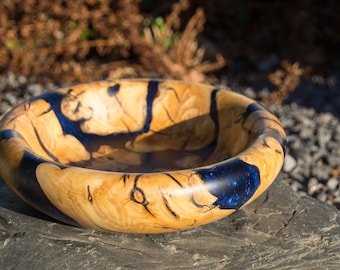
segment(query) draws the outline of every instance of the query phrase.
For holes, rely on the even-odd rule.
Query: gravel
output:
[[[288,147],[283,170],[284,179],[290,184],[295,191],[305,195],[310,195],[321,201],[332,204],[340,210],[340,125],[339,121],[340,113],[340,73],[330,75],[326,77],[315,76],[304,80],[283,105],[275,105],[269,106],[270,110],[279,117],[288,135],[287,142]]]
[[[340,115],[340,72],[335,72],[326,76],[315,75],[303,80],[298,87],[282,105],[272,105],[268,107],[281,121],[287,133],[287,153],[284,166],[282,171],[283,179],[289,183],[294,190],[302,195],[311,196],[321,201],[331,204],[340,209],[340,125],[339,121]],[[0,116],[14,106],[28,98],[56,88],[56,85],[43,85],[33,82],[22,76],[16,76],[12,73],[0,79]],[[260,91],[255,91],[251,86],[243,87],[238,86],[236,90],[252,98],[267,96],[269,92],[268,88],[263,87]],[[264,65],[262,69],[268,69]]]

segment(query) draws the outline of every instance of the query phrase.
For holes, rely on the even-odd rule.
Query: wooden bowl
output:
[[[284,161],[285,134],[278,119],[255,101],[228,90],[177,81],[137,80],[102,81],[78,85],[37,96],[18,106],[1,118],[0,125],[0,175],[11,189],[26,202],[47,215],[69,224],[102,230],[133,233],[162,233],[193,228],[225,217],[254,200],[266,190],[279,173]]]

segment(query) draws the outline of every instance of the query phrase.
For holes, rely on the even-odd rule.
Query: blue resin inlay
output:
[[[109,87],[108,90],[108,95],[111,96],[112,96],[116,95],[120,88],[120,85],[119,84],[115,84],[115,85]]]
[[[282,136],[279,131],[275,129],[270,129],[272,130],[263,130],[259,132],[258,136],[264,133],[266,133],[267,138],[268,137],[271,137],[277,140],[280,144],[282,148],[284,153],[285,153],[286,141],[286,139],[282,137]],[[245,113],[242,116],[243,122],[253,113],[260,110],[269,112],[266,108],[255,102],[250,104],[249,104],[247,108]],[[263,120],[265,120],[264,119],[276,122],[280,125],[280,123],[271,118],[267,117],[269,118],[259,118]]]
[[[83,119],[82,119],[78,121],[72,121],[62,114],[61,109],[61,103],[63,98],[66,96],[60,93],[48,93],[38,97],[36,98],[38,99],[42,99],[49,103],[51,107],[51,110],[53,110],[62,128],[63,132],[63,135],[68,134],[72,135],[80,141],[86,146],[94,138],[94,135],[89,134],[85,134],[81,131],[80,124],[85,120]],[[33,101],[36,99],[34,98],[31,100]]]
[[[254,102],[254,103],[249,104],[246,110],[246,114],[249,115],[254,112],[261,110],[268,111],[268,110],[259,104]]]
[[[215,89],[211,92],[210,111],[210,116],[213,121],[215,125],[215,133],[214,140],[212,143],[212,145],[216,145],[219,131],[219,116],[218,112],[216,96],[219,89]]]
[[[79,224],[61,212],[48,200],[40,186],[36,177],[36,169],[38,165],[46,161],[36,156],[28,151],[24,151],[24,154],[20,162],[16,168],[13,168],[13,179],[12,183],[15,188],[20,195],[25,198],[26,202],[33,206],[37,209],[44,213],[50,215],[52,212],[54,217],[63,222],[79,226]],[[0,132],[0,141],[8,140],[12,138],[22,138],[21,134],[13,130],[5,130]],[[67,167],[60,164],[56,165],[63,169]],[[24,175],[26,177],[21,177]]]
[[[150,128],[150,126],[152,119],[152,105],[155,98],[156,97],[159,90],[158,87],[158,81],[150,81],[148,85],[147,100],[147,108],[146,119],[145,124],[142,130],[142,132],[148,132]]]
[[[81,124],[88,119],[81,119],[77,121],[72,121],[65,116],[61,111],[61,103],[65,96],[66,95],[57,92],[53,93],[47,93],[40,96],[31,99],[30,102],[40,99],[44,100],[50,104],[50,107],[45,113],[52,111],[54,112],[61,126],[64,135],[68,134],[73,136],[79,140],[83,144],[87,150],[91,152],[92,150],[93,141],[100,139],[108,139],[111,137],[115,137],[116,141],[120,141],[124,145],[126,141],[145,132],[149,131],[152,118],[152,105],[154,100],[158,94],[158,81],[150,81],[148,85],[146,113],[146,118],[145,123],[142,129],[138,131],[131,133],[115,133],[104,136],[93,134],[87,134],[83,133],[81,129]],[[116,94],[119,90],[120,86],[119,83],[107,88],[108,96]]]
[[[23,139],[23,136],[22,138],[21,134],[14,130],[9,130],[10,129],[6,130],[2,130],[0,133],[0,141],[6,141],[12,138],[16,138],[15,137]]]
[[[260,183],[260,174],[258,168],[241,160],[236,159],[223,163],[221,163],[212,168],[200,169],[195,172],[201,177],[209,191],[218,198],[213,205],[223,209],[238,209],[250,199],[259,187]]]
[[[262,111],[267,111],[266,109],[259,104],[255,102],[250,104],[249,104],[246,110],[240,117],[237,121],[241,121],[243,124],[251,114],[257,111],[264,110]]]
[[[285,138],[284,137],[283,138],[281,134],[278,130],[274,129],[272,129],[268,131],[267,130],[266,135],[267,137],[271,137],[277,140],[280,144],[283,150],[284,156],[286,152],[286,142],[287,142]]]
[[[78,225],[75,221],[60,211],[52,204],[44,193],[36,177],[36,169],[38,165],[45,162],[44,160],[38,157],[27,151],[24,151],[24,155],[18,167],[17,173],[15,174],[13,183],[20,194],[25,198],[28,203],[47,215],[51,215],[61,221],[69,224]],[[62,169],[68,167],[63,165],[59,164],[55,164]],[[25,177],[21,176],[25,175]]]

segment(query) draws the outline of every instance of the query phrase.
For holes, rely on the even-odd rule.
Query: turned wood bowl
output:
[[[283,165],[285,148],[285,133],[278,119],[266,109],[251,99],[226,89],[177,81],[136,79],[130,80],[102,81],[72,86],[35,97],[14,108],[0,119],[0,176],[19,197],[38,210],[64,223],[102,230],[133,233],[161,233],[193,228],[225,217],[251,202],[264,192],[275,179]]]

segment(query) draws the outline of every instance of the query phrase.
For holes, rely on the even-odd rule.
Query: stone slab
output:
[[[46,269],[162,269],[340,269],[340,213],[334,208],[309,197],[299,197],[292,189],[279,179],[255,202],[227,218],[199,228],[181,232],[153,235],[124,234],[95,231],[61,224],[39,213],[24,203],[14,195],[0,179],[0,269]]]

